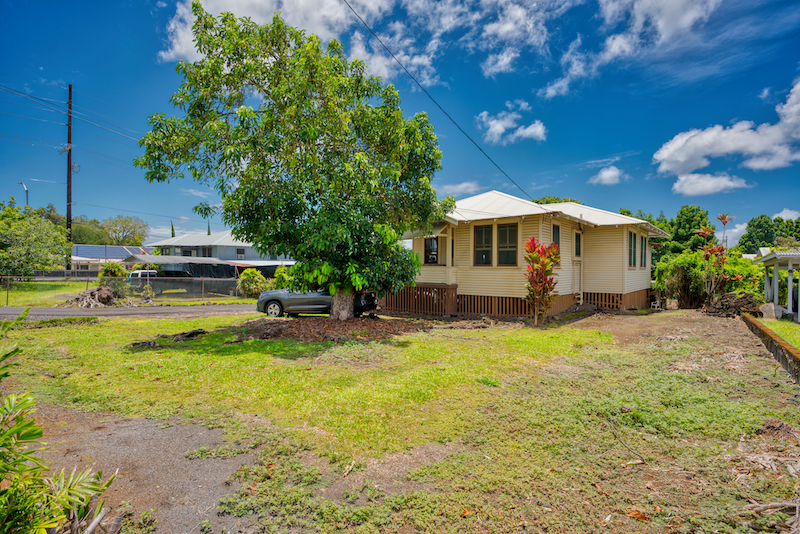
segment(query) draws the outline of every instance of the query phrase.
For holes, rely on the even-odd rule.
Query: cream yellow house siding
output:
[[[548,243],[552,241],[552,228],[554,224],[560,226],[560,252],[561,260],[560,264],[554,271],[556,278],[556,282],[555,292],[560,295],[565,295],[575,293],[573,283],[578,284],[579,280],[573,280],[574,270],[573,262],[574,256],[574,231],[580,229],[577,223],[561,218],[552,217],[554,218],[546,218],[543,227],[544,241]]]
[[[624,271],[627,267],[627,230],[623,228],[611,227],[585,228],[583,241],[584,271],[583,276],[584,292],[597,293],[624,293]]]
[[[649,246],[647,243],[647,235],[644,231],[632,226],[626,226],[624,236],[624,254],[625,284],[623,294],[650,288],[650,261]],[[629,238],[630,232],[633,232],[636,240],[636,267],[628,267]],[[643,236],[645,237],[646,255],[646,266],[640,266],[641,254],[641,241]]]

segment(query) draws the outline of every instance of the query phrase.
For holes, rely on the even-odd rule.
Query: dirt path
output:
[[[241,464],[253,462],[252,453],[228,459],[186,459],[185,452],[204,446],[212,448],[223,443],[219,430],[212,430],[198,425],[149,420],[120,418],[110,413],[89,413],[47,404],[37,404],[36,421],[43,428],[47,449],[43,455],[55,470],[92,467],[108,475],[119,469],[118,476],[105,495],[108,504],[116,508],[123,501],[131,502],[136,515],[151,509],[156,510],[158,532],[169,534],[200,532],[200,522],[205,519],[211,521],[217,533],[225,526],[230,533],[245,532],[239,520],[230,516],[216,517],[216,507],[221,497],[236,490],[237,484],[227,485],[228,478]]]

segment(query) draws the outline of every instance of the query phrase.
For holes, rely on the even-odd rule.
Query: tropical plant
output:
[[[259,296],[261,292],[267,290],[268,282],[261,272],[253,268],[247,268],[240,275],[237,285],[238,290],[247,298],[254,298]]]
[[[553,275],[553,270],[560,260],[559,247],[552,243],[548,245],[538,241],[533,236],[526,242],[526,253],[525,260],[528,265],[526,270],[527,292],[526,300],[533,309],[535,326],[543,319],[547,309],[551,306],[555,296],[554,292],[556,281]]]
[[[397,89],[368,74],[362,60],[348,60],[341,44],[331,39],[324,48],[320,39],[286,25],[278,14],[264,26],[226,12],[217,19],[193,1],[194,39],[200,61],[179,63],[178,70],[185,80],[171,99],[185,116],[172,118],[160,113],[150,116],[151,131],[138,141],[145,151],[135,162],[149,181],[164,182],[184,177],[185,170],[193,179],[212,183],[222,198],[222,216],[237,239],[251,242],[260,253],[294,257],[292,288],[302,290],[327,287],[333,296],[331,319],[353,318],[353,292],[368,288],[380,294],[395,293],[413,282],[421,264],[415,253],[404,248],[398,237],[408,230],[428,229],[455,205],[451,198],[438,202],[430,181],[442,164],[438,141],[425,112],[404,118]],[[216,212],[207,202],[194,209],[205,218]]]
[[[732,221],[737,217],[732,216],[728,213],[724,213],[717,216],[716,218],[722,223],[723,227],[723,233],[722,244],[727,247],[727,243],[725,239],[725,232],[727,223]]]

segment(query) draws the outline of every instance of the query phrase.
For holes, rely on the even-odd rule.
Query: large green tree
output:
[[[102,224],[103,228],[108,234],[113,245],[120,245],[141,246],[148,234],[149,226],[141,219],[137,217],[119,215],[104,220]]]
[[[353,291],[372,289],[381,294],[396,292],[414,280],[420,261],[398,241],[399,235],[409,229],[428,228],[454,205],[451,198],[439,203],[429,181],[440,166],[441,152],[426,113],[404,118],[397,89],[365,74],[365,65],[360,60],[347,61],[342,45],[332,40],[324,49],[319,39],[286,25],[277,14],[269,24],[259,25],[228,13],[214,19],[196,2],[191,6],[196,19],[193,30],[196,46],[203,60],[179,63],[178,71],[185,79],[170,101],[182,111],[181,118],[157,114],[150,117],[151,131],[139,141],[146,151],[134,164],[147,170],[146,179],[161,182],[183,177],[185,168],[194,180],[212,184],[222,197],[222,216],[236,238],[251,242],[259,252],[290,255],[298,262],[292,270],[295,289],[328,288],[333,294],[332,319],[353,317]],[[198,206],[196,212],[207,216],[212,210],[207,204]]]
[[[32,276],[35,270],[63,266],[70,249],[66,236],[66,230],[35,214],[28,207],[24,208],[16,204],[13,196],[8,204],[0,201],[0,276]]]
[[[752,254],[757,253],[759,247],[770,247],[774,246],[776,238],[775,224],[769,216],[763,214],[748,221],[746,231],[739,240],[738,246],[745,254]]]
[[[94,219],[90,219],[84,215],[80,215],[72,218],[72,242],[76,244],[83,244],[106,245],[113,244],[111,238],[98,220]],[[33,213],[48,220],[61,227],[66,228],[66,218],[58,212],[52,203],[45,207],[41,207],[33,210]]]

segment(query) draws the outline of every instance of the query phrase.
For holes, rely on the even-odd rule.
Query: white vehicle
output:
[[[129,275],[129,280],[143,278],[153,278],[157,276],[157,270],[133,270]]]

